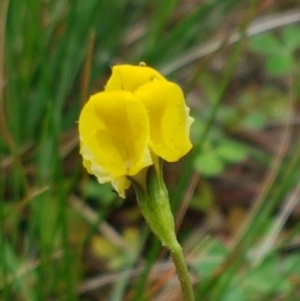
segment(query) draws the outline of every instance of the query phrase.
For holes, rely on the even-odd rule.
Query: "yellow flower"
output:
[[[157,80],[167,81],[160,73],[153,69],[149,67],[145,66],[121,65],[117,65],[112,68],[112,74],[105,87],[105,91],[110,91],[123,90],[133,92],[140,87],[147,83],[152,81]]]
[[[113,67],[112,75],[108,81],[104,91],[93,95],[84,107],[79,118],[80,152],[83,157],[83,163],[89,173],[94,174],[100,183],[110,182],[122,198],[125,196],[125,190],[131,185],[127,177],[136,175],[143,169],[153,163],[152,156],[156,155],[169,162],[175,162],[187,153],[192,147],[189,137],[190,124],[194,121],[189,115],[189,110],[186,106],[183,94],[179,86],[167,80],[155,70],[149,67],[143,66],[120,65]]]

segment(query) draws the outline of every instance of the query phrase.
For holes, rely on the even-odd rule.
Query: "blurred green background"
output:
[[[177,164],[165,164],[165,175],[179,236],[193,279],[196,300],[217,301],[295,301],[300,299],[300,142],[299,137],[300,105],[300,10],[298,1],[178,0],[153,1],[143,0],[0,0],[0,164],[0,300],[7,301],[69,300],[100,301],[182,300],[173,265],[155,237],[151,235],[140,214],[133,192],[129,190],[126,201],[119,199],[109,185],[101,185],[83,170],[78,150],[77,120],[81,108],[92,93],[102,90],[114,64],[145,62],[182,87],[195,121],[192,128],[193,150]]]

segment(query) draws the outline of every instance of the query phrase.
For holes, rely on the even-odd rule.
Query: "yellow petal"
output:
[[[138,88],[143,85],[154,80],[161,80],[166,81],[166,79],[158,72],[155,69],[145,66],[121,65],[117,65],[112,68],[112,74],[107,83],[105,90],[108,91],[112,91],[123,90],[133,92]]]
[[[96,159],[88,148],[81,141],[80,146],[80,152],[83,158],[83,164],[89,173],[95,175],[99,183],[104,184],[102,183],[110,182],[114,188],[122,198],[125,198],[125,190],[129,188],[130,184],[130,181],[124,176],[116,178],[113,178],[108,172],[108,171],[100,167],[97,162]]]
[[[112,179],[111,183],[114,188],[118,193],[120,197],[125,198],[125,190],[127,190],[130,186],[131,182],[124,176],[123,177],[115,178],[117,179]]]
[[[183,94],[179,86],[170,82],[157,80],[148,83],[144,85],[133,94],[142,101],[146,108],[148,113],[150,124],[150,148],[155,154],[169,162],[173,162],[176,161],[186,154],[192,147],[192,145],[189,138],[190,126],[193,120],[189,115],[189,110],[186,106]]]
[[[102,92],[92,96],[83,109],[80,115],[79,122],[79,132],[81,144],[81,153],[84,159],[84,164],[88,171],[96,176],[101,183],[111,181],[116,190],[122,195],[124,191],[130,185],[125,175],[135,175],[142,169],[152,163],[148,148],[149,134],[149,123],[147,113],[145,108],[141,102],[129,92],[121,91],[113,92]]]

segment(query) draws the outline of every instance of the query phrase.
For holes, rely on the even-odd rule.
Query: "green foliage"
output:
[[[101,201],[101,206],[112,206],[114,201],[115,201],[117,194],[113,192],[112,188],[109,184],[99,185],[99,182],[96,181],[96,179],[89,179],[89,180],[86,184],[86,196],[88,199],[95,200],[97,203],[100,199]]]
[[[228,164],[234,164],[239,162],[247,158],[248,152],[246,148],[242,144],[223,138],[214,145],[207,144],[203,146],[203,151],[197,157],[195,162],[195,166],[203,176],[209,177],[213,177],[219,175],[224,171]]]
[[[293,58],[297,49],[299,49],[300,45],[300,40],[299,27],[294,26],[290,26],[283,29],[279,37],[269,33],[262,34],[255,37],[251,39],[250,46],[251,49],[256,52],[266,56],[265,66],[267,71],[270,75],[277,76],[283,75],[285,74],[294,68],[294,62]]]
[[[124,202],[119,201],[109,185],[99,185],[94,179],[83,173],[81,160],[78,154],[77,121],[81,105],[91,93],[101,90],[113,64],[145,61],[156,68],[183,58],[191,47],[202,47],[211,38],[227,37],[227,22],[237,15],[248,21],[256,1],[247,4],[237,0],[216,0],[199,3],[187,1],[60,0],[46,1],[36,0],[14,1],[3,0],[0,5],[1,23],[5,14],[4,4],[8,3],[7,20],[5,26],[4,66],[0,73],[5,75],[0,88],[0,152],[1,156],[0,191],[0,299],[4,301],[72,300],[128,300],[132,301],[151,300],[158,290],[163,299],[165,291],[172,291],[173,280],[169,282],[162,267],[165,256],[158,256],[161,248],[140,226],[141,218],[131,197]],[[284,252],[287,246],[294,245],[299,229],[292,214],[288,224],[282,223],[275,241],[266,254],[257,260],[254,250],[265,240],[278,220],[276,215],[299,185],[300,147],[295,130],[288,150],[279,161],[277,170],[272,164],[289,112],[289,95],[299,95],[299,85],[291,85],[299,82],[299,52],[300,42],[299,25],[280,27],[274,32],[269,31],[250,38],[248,45],[243,41],[225,49],[221,48],[217,57],[213,54],[172,74],[173,80],[190,89],[186,96],[196,120],[193,126],[194,149],[177,172],[179,180],[174,190],[169,192],[174,206],[179,207],[183,195],[188,195],[192,174],[200,172],[201,180],[195,190],[189,210],[196,215],[187,216],[181,235],[191,272],[200,281],[195,284],[196,300],[219,301],[286,300],[295,301],[299,299],[299,253]],[[235,225],[242,233],[238,236],[227,234],[226,224],[222,224],[222,229],[202,230],[202,222],[210,227],[209,213],[219,209],[215,197],[213,180],[230,173],[236,165],[242,168],[250,157],[259,167],[254,176],[254,184],[249,170],[249,187],[255,186],[254,193],[260,195],[253,213],[244,225]],[[240,84],[234,70],[245,53],[250,50],[263,62],[262,69],[267,79],[255,85]],[[277,129],[273,146],[259,144],[247,139],[246,132],[255,137],[266,137],[268,126]],[[273,180],[265,186],[264,175],[272,169]],[[226,62],[219,72],[214,71],[220,58]],[[173,172],[166,171],[166,177],[173,179]]]

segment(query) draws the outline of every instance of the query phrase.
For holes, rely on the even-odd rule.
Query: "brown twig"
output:
[[[131,248],[123,238],[122,236],[118,234],[118,232],[113,229],[109,224],[105,222],[101,222],[98,226],[98,231],[102,233],[113,245],[125,252],[129,253],[131,252]],[[91,208],[86,205],[78,198],[74,195],[73,195],[71,196],[70,196],[69,200],[73,208],[78,212],[87,220],[91,223],[93,224],[97,223],[98,219],[97,215]]]
[[[269,16],[259,18],[250,23],[246,31],[246,36],[249,37],[280,27],[295,23],[300,21],[300,10],[294,10],[286,12]],[[217,50],[224,42],[222,38],[215,38],[202,45],[196,47],[184,53],[182,57],[167,65],[160,68],[160,71],[164,74],[169,74],[187,65],[192,63],[201,58]],[[234,31],[227,40],[229,45],[238,42],[242,38],[238,32]]]
[[[182,199],[180,208],[177,215],[175,219],[175,223],[176,233],[180,227],[187,210],[190,203],[192,197],[197,186],[199,182],[200,175],[198,173],[194,173],[191,178],[191,180],[188,186]]]

